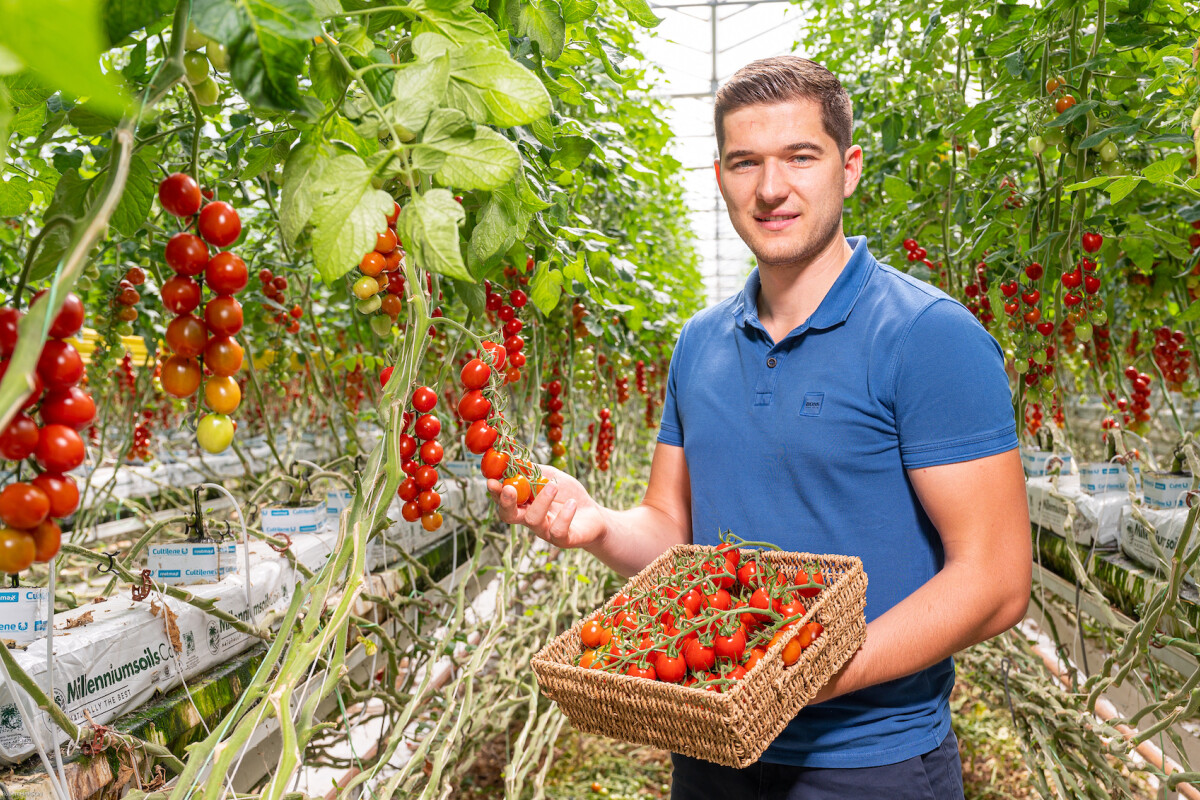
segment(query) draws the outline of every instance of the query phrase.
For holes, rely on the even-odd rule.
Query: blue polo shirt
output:
[[[696,315],[683,327],[672,359],[658,442],[683,447],[690,477],[693,543],[717,544],[719,531],[727,528],[746,539],[771,541],[786,550],[859,556],[868,575],[866,618],[870,622],[925,584],[945,563],[939,535],[918,500],[905,470],[977,459],[1017,448],[1013,407],[1000,346],[962,305],[933,287],[874,260],[863,237],[852,237],[850,260],[810,319],[775,343],[758,318],[759,274],[752,271],[742,292]],[[848,768],[894,764],[938,747],[951,726],[948,700],[955,678],[950,658],[922,672],[803,709],[763,755],[763,761],[801,766]]]

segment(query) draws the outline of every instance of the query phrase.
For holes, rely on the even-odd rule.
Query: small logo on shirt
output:
[[[804,416],[819,416],[822,409],[824,396],[824,392],[809,392],[804,395],[800,414]]]

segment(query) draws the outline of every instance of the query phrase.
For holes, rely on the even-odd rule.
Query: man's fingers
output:
[[[562,506],[547,529],[545,538],[552,543],[558,544],[564,540],[568,535],[572,520],[578,507],[575,499],[569,499]]]
[[[553,499],[556,495],[558,490],[554,484],[546,484],[539,492],[537,496],[525,510],[525,524],[532,528],[539,528],[545,520],[551,506]]]
[[[520,521],[521,514],[517,506],[517,492],[515,488],[511,486],[504,486],[500,491],[496,497],[500,518],[507,523],[515,523]]]

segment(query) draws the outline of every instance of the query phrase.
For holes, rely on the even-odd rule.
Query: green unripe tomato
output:
[[[1037,385],[1026,388],[1026,400],[1030,403],[1040,403],[1041,399],[1041,392]]]
[[[189,83],[194,86],[202,82],[207,79],[210,71],[209,62],[205,55],[199,52],[189,52],[184,55],[184,64],[186,76]]]
[[[365,300],[374,296],[379,293],[380,287],[378,282],[374,277],[368,276],[362,276],[354,282],[352,289],[355,296],[360,300]]]
[[[201,33],[194,23],[189,21],[187,29],[185,33],[185,49],[189,51],[194,51],[205,47],[209,40],[205,35]]]
[[[220,95],[220,91],[219,87],[210,75],[193,87],[199,105],[204,106],[211,106],[217,103]]]
[[[968,153],[971,158],[973,158],[977,156],[979,152],[979,147],[973,143],[968,145]]]
[[[232,421],[227,415],[212,413],[202,418],[198,424],[196,435],[198,445],[208,452],[216,454],[222,452],[230,446],[234,437],[234,426]]]
[[[1075,331],[1077,339],[1083,342],[1090,342],[1093,336],[1093,327],[1091,323],[1086,322],[1082,322],[1076,325]]]
[[[1101,308],[1091,312],[1091,320],[1094,325],[1102,326],[1107,324],[1108,320],[1108,316],[1106,310]]]
[[[123,321],[116,326],[117,335],[126,336],[131,336],[133,333],[133,326],[131,322]]]
[[[1053,377],[1049,376],[1043,376],[1040,382],[1040,388],[1046,393],[1052,392],[1055,387],[1055,382]]]
[[[218,71],[224,72],[228,70],[228,54],[225,46],[219,42],[211,39],[207,44],[205,50],[206,55],[213,68]]]
[[[1029,138],[1027,143],[1030,150],[1035,156],[1040,156],[1045,151],[1047,144],[1042,136],[1033,136]]]
[[[378,315],[372,317],[369,324],[373,332],[380,337],[386,337],[392,332],[392,320],[386,315]]]
[[[1062,143],[1064,139],[1063,131],[1059,128],[1050,128],[1043,132],[1042,137],[1046,144],[1050,146],[1056,146]]]
[[[1114,162],[1119,154],[1117,146],[1113,143],[1109,141],[1105,141],[1099,148],[1099,155],[1102,162]]]
[[[1108,176],[1113,177],[1118,177],[1124,175],[1125,173],[1124,169],[1120,163],[1115,161],[1109,162],[1102,162],[1100,166],[1103,173]]]
[[[1077,158],[1074,153],[1070,153],[1065,156],[1065,164],[1068,169],[1074,170],[1077,165]]]
[[[77,279],[76,286],[80,291],[86,291],[91,289],[93,285],[93,280],[85,275]]]
[[[364,315],[372,314],[380,309],[383,300],[377,295],[359,301],[356,306],[357,310]]]
[[[1026,359],[1019,357],[1014,360],[1014,371],[1018,374],[1022,375],[1028,372],[1029,366]]]
[[[1035,363],[1039,365],[1045,365],[1047,358],[1045,350],[1039,349],[1033,352],[1032,358]]]

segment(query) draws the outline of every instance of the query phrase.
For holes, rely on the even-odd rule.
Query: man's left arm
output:
[[[1024,476],[1017,449],[964,462],[908,470],[908,475],[925,510],[940,535],[945,555],[944,567],[923,586],[869,624],[865,644],[813,701],[819,702],[866,687],[910,675],[935,664],[965,648],[1006,631],[1025,617],[1031,589],[1032,552]]]

